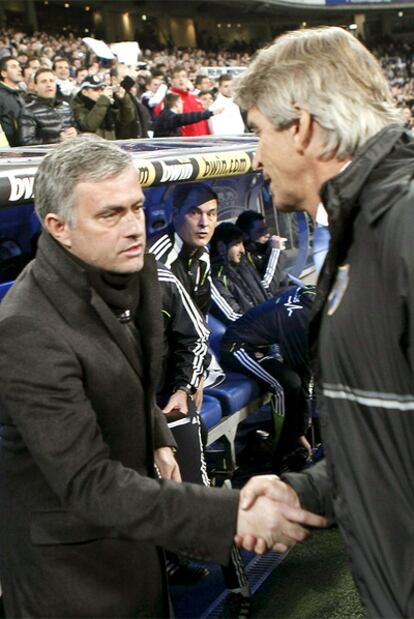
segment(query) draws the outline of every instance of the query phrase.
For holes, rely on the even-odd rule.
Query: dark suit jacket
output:
[[[8,617],[155,617],[169,615],[162,554],[157,546],[191,557],[228,563],[236,523],[238,495],[234,492],[153,479],[153,449],[173,442],[161,412],[153,405],[162,328],[155,264],[149,255],[140,274],[139,328],[142,335],[143,363],[134,362],[134,351],[120,324],[97,293],[89,285],[85,272],[45,233],[40,241],[38,256],[24,271],[0,307],[0,577]]]

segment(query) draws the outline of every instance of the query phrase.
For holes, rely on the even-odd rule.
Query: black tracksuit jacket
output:
[[[212,298],[211,313],[222,322],[227,325],[238,319],[242,315],[253,307],[266,301],[270,296],[263,287],[259,276],[256,270],[249,264],[244,257],[239,264],[232,264],[227,261],[218,260],[213,262],[212,267],[212,284],[211,288]]]
[[[322,186],[321,196],[328,213],[331,241],[329,252],[319,281],[316,314],[311,327],[313,339],[317,336],[320,380],[323,397],[322,424],[324,442],[327,454],[326,461],[302,474],[289,474],[284,477],[298,490],[302,504],[309,509],[336,517],[351,558],[351,566],[361,597],[370,617],[414,617],[414,340],[414,137],[398,125],[391,125],[374,136],[346,169]]]
[[[161,295],[161,302],[164,324],[164,345],[161,364],[161,376],[159,394],[168,397],[181,386],[193,392],[198,388],[200,380],[204,372],[204,364],[207,353],[207,346],[209,331],[202,317],[182,285],[170,270],[161,263],[157,263],[157,272]]]
[[[191,255],[189,250],[180,237],[175,232],[171,226],[167,231],[158,236],[151,239],[149,249],[150,253],[154,254],[155,258],[167,266],[182,284],[205,319],[209,310],[211,294],[210,289],[210,264],[209,253],[207,249],[201,248]]]

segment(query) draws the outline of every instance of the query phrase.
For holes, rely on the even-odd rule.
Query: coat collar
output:
[[[93,319],[97,316],[141,379],[146,376],[151,384],[155,384],[158,377],[158,357],[162,344],[162,320],[156,266],[153,256],[146,254],[143,268],[140,273],[139,281],[140,289],[140,302],[137,314],[137,326],[140,331],[145,362],[141,364],[122,326],[96,291],[91,287],[86,273],[50,235],[43,231],[39,243],[39,249],[34,267],[34,275],[39,285],[65,321],[77,330],[82,331],[84,321]],[[95,311],[91,315],[91,308]]]

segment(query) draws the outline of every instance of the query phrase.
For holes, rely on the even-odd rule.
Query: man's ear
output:
[[[52,237],[67,249],[70,249],[72,245],[72,241],[71,237],[70,228],[67,222],[66,222],[57,215],[53,213],[48,213],[45,218],[44,225],[47,230]]]
[[[299,117],[297,121],[292,124],[291,130],[293,135],[293,139],[296,149],[299,154],[304,154],[312,141],[314,128],[313,117],[306,111],[299,108]]]

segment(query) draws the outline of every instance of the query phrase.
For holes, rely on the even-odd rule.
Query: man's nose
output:
[[[145,230],[145,217],[143,212],[138,213],[130,211],[122,218],[123,229],[123,233],[127,236],[136,235],[142,235]]]
[[[258,144],[255,154],[254,154],[252,163],[253,169],[258,170],[262,169],[261,154],[260,144]]]
[[[207,214],[203,213],[201,213],[199,219],[199,225],[202,227],[206,227],[208,224],[208,219]]]

